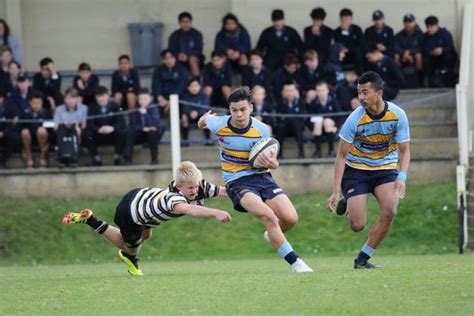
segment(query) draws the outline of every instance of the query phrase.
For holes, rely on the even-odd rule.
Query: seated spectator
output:
[[[108,88],[101,86],[97,88],[95,93],[96,103],[90,105],[88,113],[89,116],[99,116],[101,117],[89,119],[88,122],[87,127],[84,132],[83,141],[84,145],[87,146],[90,155],[92,159],[92,166],[102,166],[102,160],[97,148],[100,145],[109,145],[113,144],[115,149],[113,161],[114,165],[120,165],[123,152],[124,141],[126,135],[125,124],[123,115],[116,115],[120,112],[120,108],[110,100]]]
[[[203,72],[203,80],[204,90],[206,94],[210,99],[212,105],[217,106],[225,107],[227,97],[230,92],[232,84],[232,73],[231,68],[226,61],[225,53],[213,51],[211,55],[211,62],[204,67]]]
[[[9,64],[13,61],[14,61],[12,53],[12,50],[7,46],[0,46],[0,58],[1,68],[4,72],[8,73],[9,69]]]
[[[373,47],[367,51],[366,55],[368,62],[367,67],[367,71],[373,71],[379,74],[382,78],[385,83],[384,85],[383,94],[384,99],[388,101],[393,100],[398,94],[400,88],[404,80],[401,70],[400,66],[393,61],[390,57],[383,55],[377,48]]]
[[[325,137],[328,143],[328,157],[335,157],[334,146],[334,139],[338,130],[337,123],[340,117],[329,116],[331,117],[325,117],[324,114],[329,114],[341,112],[341,109],[337,101],[337,98],[330,93],[328,82],[321,81],[316,84],[316,93],[317,95],[315,99],[308,107],[308,112],[314,114],[318,114],[318,116],[314,116],[310,118],[312,133],[314,137],[315,147],[315,151],[312,158],[321,158],[321,146],[322,138]]]
[[[127,131],[127,135],[125,144],[124,161],[126,165],[132,164],[133,158],[133,148],[136,143],[147,143],[150,149],[151,159],[151,164],[153,165],[158,164],[158,144],[160,140],[160,116],[158,108],[155,106],[151,106],[153,99],[151,93],[148,88],[142,88],[138,94],[138,102],[139,106],[138,111],[135,111],[129,114],[130,125]]]
[[[63,98],[61,91],[61,75],[56,71],[54,63],[52,59],[48,57],[44,57],[39,63],[40,67],[40,72],[36,73],[33,78],[33,89],[39,91],[43,94],[44,98],[43,106],[53,112],[55,111],[57,105],[62,104]]]
[[[35,144],[39,145],[40,153],[40,167],[47,167],[48,163],[49,136],[48,131],[43,125],[43,121],[52,119],[51,113],[49,109],[43,108],[43,103],[44,97],[39,91],[34,91],[29,98],[29,107],[24,109],[24,110],[20,115],[20,120],[37,120],[38,122],[21,123],[19,127],[21,134],[22,146],[23,144],[22,155],[26,162],[26,166],[30,169],[34,167],[34,162],[32,152],[32,146]]]
[[[364,70],[364,53],[365,41],[363,33],[361,28],[353,23],[353,12],[349,9],[345,8],[340,11],[340,25],[334,32],[334,38],[335,42],[343,45],[347,50],[346,56],[343,61],[344,65],[350,64],[354,65],[358,74],[361,74]]]
[[[365,37],[366,43],[368,47],[374,46],[381,52],[385,55],[387,55],[393,58],[394,56],[394,34],[393,29],[385,24],[384,18],[384,14],[381,10],[377,10],[373,12],[372,19],[375,25],[368,27],[365,31]]]
[[[342,44],[338,43],[333,43],[330,48],[329,53],[328,63],[324,66],[323,77],[331,86],[335,87],[343,81],[345,77],[344,72],[343,60],[344,60],[346,56],[347,50]],[[354,66],[349,65],[345,67],[354,68]]]
[[[417,88],[423,77],[422,75],[423,63],[420,44],[423,33],[415,21],[415,16],[409,13],[404,15],[403,22],[404,27],[395,37],[395,62],[400,65],[405,76],[405,83],[404,87],[409,88]],[[413,82],[412,84],[408,84],[408,82]]]
[[[210,108],[209,106],[210,102],[208,97],[202,88],[200,82],[198,78],[194,78],[189,81],[187,86],[187,90],[182,97],[182,101],[190,102],[199,105],[199,107],[187,104],[181,104],[180,112],[181,114],[181,131],[183,142],[182,146],[188,146],[189,126],[192,123],[197,123],[200,117],[207,112]],[[210,138],[210,133],[208,129],[204,129],[205,145],[211,145],[213,144]]]
[[[167,113],[169,112],[169,96],[172,94],[176,94],[181,95],[185,92],[189,74],[186,68],[179,63],[177,63],[176,57],[172,51],[168,49],[164,49],[161,53],[163,64],[154,71],[152,79],[152,90],[155,100],[160,106],[160,114]]]
[[[15,124],[12,122],[5,122],[5,120],[13,120],[17,119],[19,114],[11,103],[8,99],[4,102],[0,103],[0,169],[6,168],[6,163],[8,159],[20,143],[19,135],[15,129]]]
[[[303,48],[303,43],[298,32],[292,27],[285,25],[284,11],[279,9],[274,9],[271,14],[272,26],[265,29],[260,36],[256,48],[260,50],[264,55],[264,61],[265,65],[269,71],[275,71],[283,62],[284,56],[290,53],[299,56]]]
[[[183,12],[178,15],[179,29],[174,31],[170,36],[168,40],[168,47],[177,57],[178,61],[188,66],[193,77],[200,77],[200,64],[204,61],[203,48],[203,38],[201,32],[192,27],[192,15],[187,12]]]
[[[20,75],[22,75],[22,68],[20,64],[15,61],[11,61],[8,68],[9,81],[10,87],[12,91],[17,87],[17,82]]]
[[[19,63],[23,62],[22,61],[22,53],[21,48],[18,42],[14,36],[10,33],[10,29],[9,26],[4,19],[0,19],[0,47],[2,46],[6,46],[10,48],[13,54],[13,59]]]
[[[130,57],[127,55],[121,55],[118,59],[119,69],[113,72],[112,77],[111,89],[114,100],[118,101],[120,99],[121,103],[119,105],[124,107],[125,97],[128,91],[132,91],[136,94],[140,88],[140,81],[138,73],[135,69],[131,68],[130,61]],[[116,94],[120,94],[120,96],[115,97]]]
[[[245,28],[239,21],[236,15],[229,13],[222,18],[222,27],[215,37],[215,43],[214,50],[217,51],[225,52],[227,59],[235,70],[239,69],[240,67],[248,64],[248,53],[250,52],[251,46],[250,36]]]
[[[299,90],[302,84],[302,80],[300,72],[298,71],[299,65],[299,61],[296,55],[290,54],[285,56],[283,62],[283,66],[278,69],[272,76],[271,89],[275,102],[279,102],[281,100],[282,96],[281,92],[283,88],[284,83],[290,81],[294,82],[296,86],[298,97],[300,96]]]
[[[343,112],[350,112],[353,110],[352,106],[352,102],[354,98],[358,99],[357,82],[358,76],[354,68],[350,69],[345,69],[345,79],[336,87],[335,92],[336,97],[339,104]],[[344,120],[347,117],[340,117]]]
[[[454,72],[458,57],[454,47],[453,40],[451,33],[445,28],[440,28],[438,18],[434,16],[430,16],[425,19],[425,23],[427,30],[424,34],[421,41],[425,77],[427,80],[428,86],[432,87],[441,86],[453,86],[456,80],[455,77]]]
[[[79,93],[81,103],[89,106],[95,103],[95,93],[99,85],[99,77],[92,72],[91,66],[87,63],[81,63],[78,68],[78,74],[74,77],[73,82],[73,86]]]
[[[56,132],[60,126],[64,126],[69,128],[74,127],[77,134],[79,141],[81,138],[81,136],[87,125],[87,120],[88,108],[84,105],[79,102],[79,94],[77,90],[73,88],[68,88],[65,92],[65,99],[64,97],[65,104],[58,106],[53,116],[55,127]]]
[[[276,137],[280,144],[279,160],[284,158],[283,152],[285,138],[292,134],[295,136],[298,148],[298,158],[305,158],[304,151],[303,132],[305,125],[305,118],[293,117],[289,117],[285,118],[278,118]],[[282,97],[278,103],[277,102],[276,112],[280,114],[301,114],[306,113],[305,107],[299,96],[295,81],[287,81],[283,83]]]
[[[313,50],[307,50],[304,55],[304,64],[300,70],[300,74],[302,83],[301,88],[302,91],[305,95],[305,103],[311,103],[316,96],[315,86],[318,81],[321,80],[322,74],[322,68],[319,63],[318,53]]]
[[[242,69],[242,85],[248,86],[251,90],[254,86],[259,85],[265,88],[265,89],[269,89],[270,85],[270,74],[267,70],[263,63],[263,57],[260,51],[255,49],[250,52],[250,64]]]
[[[31,84],[29,79],[25,75],[20,75],[17,79],[17,85],[10,94],[5,101],[18,116],[26,109],[29,108],[29,97],[31,94]]]
[[[256,119],[264,123],[268,126],[270,135],[273,135],[273,133],[276,129],[275,116],[267,116],[273,114],[274,114],[274,107],[272,103],[266,96],[266,92],[265,88],[259,85],[253,86],[251,97],[252,95],[252,102],[253,109],[252,116]]]
[[[312,24],[304,29],[304,45],[306,50],[315,50],[318,54],[320,63],[325,64],[328,58],[329,53],[329,49],[333,38],[333,30],[324,24],[324,20],[326,16],[326,12],[323,8],[320,7],[313,9],[310,15],[312,20]]]

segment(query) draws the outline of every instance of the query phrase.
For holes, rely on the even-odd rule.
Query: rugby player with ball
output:
[[[266,228],[264,237],[291,266],[292,272],[309,272],[313,271],[295,252],[283,233],[292,228],[298,221],[298,215],[293,205],[283,190],[273,179],[269,169],[275,169],[279,167],[279,163],[277,159],[279,145],[277,141],[270,137],[268,127],[263,123],[249,116],[253,110],[249,88],[244,86],[233,90],[229,95],[227,99],[231,115],[217,116],[210,111],[203,115],[198,122],[199,129],[209,129],[216,137],[219,144],[221,165],[227,193],[237,211],[250,213],[258,219]]]

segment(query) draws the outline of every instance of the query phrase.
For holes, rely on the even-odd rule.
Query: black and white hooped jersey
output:
[[[132,201],[130,207],[131,214],[134,222],[139,225],[143,225],[149,227],[154,227],[159,225],[164,222],[184,215],[174,210],[175,205],[179,203],[186,203],[196,205],[203,205],[203,200],[206,198],[214,197],[219,195],[219,187],[204,180],[202,180],[199,185],[198,196],[192,201],[187,200],[185,196],[178,191],[173,180],[167,189],[155,188],[143,188],[138,191]]]

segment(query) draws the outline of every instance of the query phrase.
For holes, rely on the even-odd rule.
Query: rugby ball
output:
[[[278,156],[280,148],[279,141],[271,137],[267,137],[261,139],[254,144],[250,151],[249,158],[249,164],[256,168],[260,168],[262,167],[259,162],[257,158],[259,154],[263,152],[269,156],[273,153],[276,156]]]

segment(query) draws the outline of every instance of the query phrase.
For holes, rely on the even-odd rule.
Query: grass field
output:
[[[313,258],[308,261],[315,269],[315,273],[293,274],[281,259],[171,262],[148,262],[141,265],[146,276],[136,279],[128,275],[124,266],[120,262],[105,264],[85,264],[27,267],[0,267],[0,314],[60,315],[71,314],[91,315],[114,314],[174,314],[204,315],[215,314],[300,314],[315,315],[320,314],[391,315],[395,314],[414,315],[474,315],[474,255],[427,255],[423,256],[379,256],[374,261],[383,266],[381,270],[373,271],[352,270],[352,257],[337,257]]]
[[[26,199],[4,198],[0,204],[0,265],[20,264],[25,265],[75,263],[108,263],[115,255],[115,250],[102,240],[86,225],[65,226],[60,223],[65,212],[90,207],[100,217],[112,223],[113,213],[119,198],[87,199],[30,198]],[[145,261],[167,261],[219,259],[249,259],[274,258],[275,252],[262,238],[263,226],[251,216],[233,211],[228,199],[209,199],[206,205],[226,209],[233,215],[233,221],[223,225],[212,219],[184,217],[165,224],[155,230],[154,235],[142,250],[141,259]],[[409,184],[407,196],[401,203],[392,231],[377,251],[377,255],[412,254],[454,254],[457,249],[458,223],[456,207],[455,186],[452,182],[417,186]],[[315,193],[291,197],[299,213],[300,221],[287,235],[297,252],[304,257],[310,257],[355,255],[367,238],[367,229],[356,234],[349,229],[344,219],[328,212],[325,206],[329,194]],[[369,226],[379,216],[375,200],[371,197],[369,209]]]

